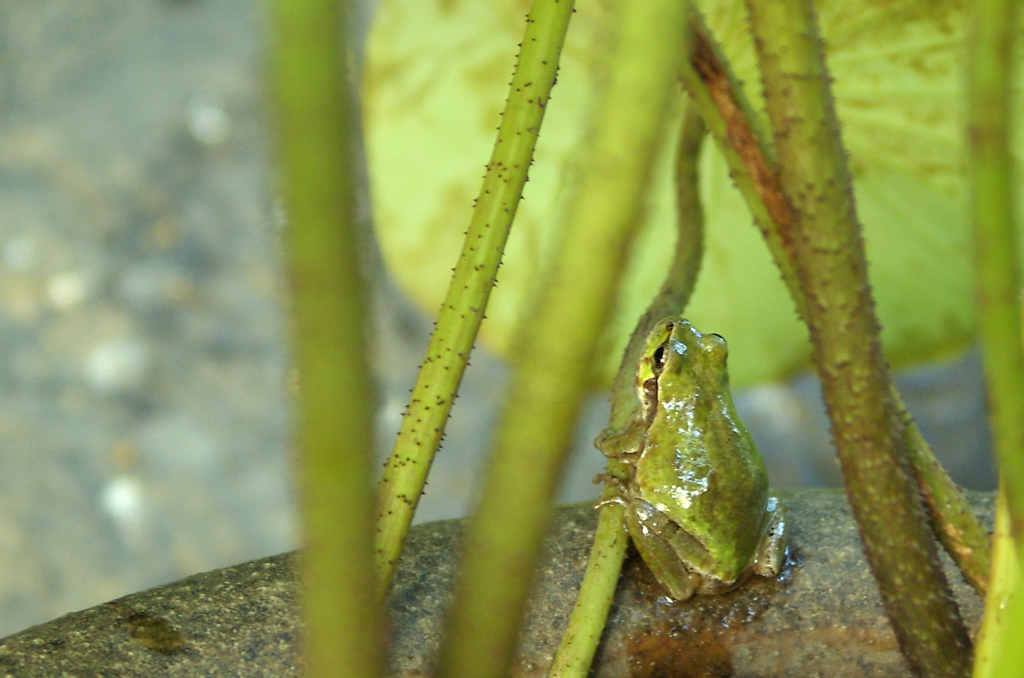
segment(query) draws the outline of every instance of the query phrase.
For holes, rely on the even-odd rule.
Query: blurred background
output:
[[[0,636],[72,611],[188,575],[295,548],[299,542],[290,467],[286,298],[278,245],[281,217],[275,196],[267,93],[264,89],[265,32],[260,3],[219,0],[1,0],[0,10]],[[899,376],[899,385],[926,435],[958,481],[971,489],[994,489],[978,356],[972,353]],[[836,485],[839,481],[816,379],[807,374],[784,384],[761,386],[736,394],[738,409],[762,449],[775,487]],[[464,516],[472,506],[474,485],[507,374],[501,362],[479,349],[473,359],[418,514],[418,521]],[[378,454],[382,463],[389,450],[432,325],[389,283],[377,252],[368,252],[373,298],[373,363],[379,385]],[[594,395],[585,411],[560,501],[596,498],[592,479],[604,466],[592,443],[608,415],[603,395]],[[365,196],[359,207],[368,227]]]

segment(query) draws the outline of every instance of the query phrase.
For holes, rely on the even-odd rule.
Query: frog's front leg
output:
[[[689,598],[698,591],[703,581],[701,575],[688,569],[665,534],[672,534],[675,527],[667,517],[648,503],[641,500],[634,499],[628,503],[625,515],[626,526],[637,550],[659,582],[667,588],[672,598],[682,601]]]
[[[595,484],[605,483],[616,491],[616,495],[606,498],[600,499],[594,506],[595,509],[600,509],[607,505],[616,504],[628,509],[627,491],[627,482],[610,474],[599,474],[594,477],[593,482]]]
[[[646,428],[639,423],[639,412],[634,412],[623,427],[619,429],[606,428],[595,440],[595,446],[607,457],[628,463],[633,461],[643,448]]]
[[[777,576],[781,570],[785,558],[787,539],[784,508],[774,496],[769,496],[765,512],[767,520],[767,524],[756,553],[753,568],[754,573],[764,577],[771,578]]]

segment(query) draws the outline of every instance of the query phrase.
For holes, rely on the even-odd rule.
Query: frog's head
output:
[[[688,321],[680,317],[669,317],[659,322],[649,335],[637,371],[637,392],[643,407],[643,414],[648,417],[652,417],[658,401],[690,399],[703,392],[728,393],[728,375],[726,366],[728,350],[725,340],[717,334],[703,334],[695,329]]]

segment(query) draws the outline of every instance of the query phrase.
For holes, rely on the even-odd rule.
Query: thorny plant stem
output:
[[[723,52],[711,34],[699,12],[691,6],[692,44],[690,62],[683,68],[683,80],[724,156],[733,179],[744,198],[768,246],[801,318],[807,323],[806,301],[793,264],[791,218],[781,187],[775,158],[743,89],[733,75]],[[912,468],[927,509],[934,532],[970,584],[981,593],[985,592],[989,566],[989,539],[961,490],[938,461],[896,389],[892,387],[891,392],[902,427],[904,441],[909,451]]]
[[[562,463],[569,448],[579,405],[590,384],[597,340],[607,321],[633,229],[640,219],[656,154],[665,135],[672,100],[680,95],[675,79],[681,59],[684,12],[677,0],[622,1],[618,4],[605,63],[607,69],[582,160],[581,173],[572,196],[567,199],[562,232],[528,322],[524,323],[505,411],[496,429],[494,446],[479,507],[467,528],[464,560],[455,589],[455,602],[439,662],[439,675],[449,678],[487,678],[505,675],[511,660],[517,631],[539,556]]]
[[[555,78],[559,59],[575,0],[535,0],[528,16],[525,33],[495,145],[475,207],[458,262],[402,422],[402,426],[380,482],[375,549],[378,594],[382,599],[388,590],[435,452],[439,445],[449,413],[481,323],[516,209],[520,200],[545,110]]]
[[[867,274],[867,266],[854,205],[852,185],[831,96],[817,20],[810,0],[747,1],[779,165],[779,176],[792,220],[793,261],[804,292],[813,350],[848,495],[883,602],[901,648],[913,671],[922,676],[967,676],[971,662],[971,644],[939,562],[901,440]]]

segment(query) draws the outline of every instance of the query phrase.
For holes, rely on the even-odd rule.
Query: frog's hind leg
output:
[[[782,569],[785,558],[787,546],[787,537],[785,519],[785,510],[774,496],[770,496],[766,508],[766,514],[769,518],[754,559],[753,572],[758,575],[770,578],[777,576]]]
[[[637,550],[660,583],[666,587],[672,598],[682,601],[691,597],[702,585],[702,576],[687,569],[675,551],[659,530],[645,522],[632,507],[628,506],[625,515],[626,526]]]

